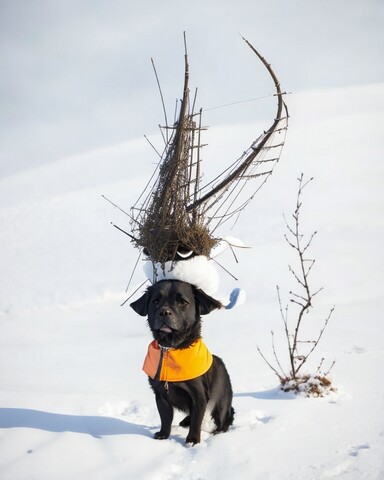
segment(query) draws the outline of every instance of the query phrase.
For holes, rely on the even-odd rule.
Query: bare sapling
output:
[[[288,349],[289,367],[286,371],[283,367],[276,350],[274,332],[271,331],[273,363],[268,360],[258,346],[258,350],[263,359],[278,377],[284,391],[302,392],[308,396],[321,396],[335,390],[329,377],[329,373],[335,363],[333,362],[327,371],[323,371],[324,358],[322,358],[314,374],[304,373],[304,367],[307,363],[309,358],[318,346],[334,310],[333,306],[323,322],[316,337],[310,340],[306,339],[302,334],[304,321],[313,308],[313,300],[323,288],[313,291],[308,280],[316,261],[308,256],[308,251],[317,232],[313,232],[308,238],[302,234],[300,226],[303,190],[314,179],[305,180],[302,173],[298,179],[299,185],[295,210],[290,221],[284,216],[287,231],[284,237],[289,246],[293,249],[298,260],[298,267],[294,269],[291,265],[287,266],[295,281],[296,288],[289,292],[289,302],[284,308],[279,287],[276,287],[281,317]],[[289,313],[291,317],[291,310],[295,310],[295,320],[289,322]]]

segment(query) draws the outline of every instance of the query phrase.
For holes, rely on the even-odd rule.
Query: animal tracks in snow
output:
[[[335,465],[323,471],[323,478],[332,478],[340,476],[345,474],[352,470],[350,469],[356,470],[356,464],[354,467],[354,458],[358,457],[363,451],[370,449],[369,443],[360,443],[362,444],[353,445],[349,446],[346,452],[344,451],[340,454],[344,457],[345,453],[347,454],[347,457],[342,460],[340,459]]]
[[[359,346],[355,345],[349,350],[345,352],[348,354],[353,354],[358,355],[365,354],[369,353],[369,350],[364,347]]]
[[[363,449],[364,450],[370,449],[370,445],[367,443],[363,443],[358,445],[352,446],[350,448],[348,454],[353,457],[357,457]]]
[[[150,426],[158,423],[157,412],[155,408],[143,405],[139,402],[133,401],[125,402],[127,401],[118,401],[114,402],[108,402],[99,408],[99,413],[103,415],[123,417],[124,420],[137,424],[142,424]]]
[[[252,409],[246,412],[240,412],[235,414],[235,418],[234,427],[237,429],[253,429],[263,425],[267,424],[275,418],[273,416],[269,415],[262,411],[257,409]]]

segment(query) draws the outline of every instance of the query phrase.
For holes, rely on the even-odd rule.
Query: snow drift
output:
[[[228,433],[212,437],[205,431],[201,445],[187,449],[183,443],[184,433],[175,426],[170,441],[156,441],[151,438],[159,423],[156,406],[141,367],[150,335],[144,321],[127,308],[118,306],[126,299],[125,287],[136,260],[136,252],[127,238],[110,226],[110,220],[124,227],[125,216],[102,199],[101,193],[128,209],[151,172],[152,152],[144,141],[131,142],[0,178],[1,264],[0,313],[0,477],[5,480],[94,478],[99,479],[226,479],[241,475],[245,479],[299,479],[340,477],[352,480],[384,478],[383,412],[384,388],[380,379],[384,360],[382,319],[383,277],[383,229],[382,200],[384,131],[383,84],[305,93],[289,97],[292,120],[280,165],[239,221],[233,234],[255,248],[236,252],[240,263],[236,264],[228,251],[220,260],[239,281],[220,270],[220,291],[229,292],[237,285],[247,292],[247,302],[236,310],[215,312],[204,320],[203,336],[211,351],[224,358],[234,387],[235,424]],[[325,288],[314,307],[320,322],[331,304],[337,307],[316,354],[337,361],[332,373],[338,392],[322,399],[306,399],[279,391],[276,378],[256,352],[256,344],[269,351],[270,330],[281,331],[275,284],[288,291],[292,281],[286,268],[291,256],[283,239],[284,225],[281,214],[290,213],[295,201],[296,177],[302,172],[316,178],[307,193],[303,210],[303,227],[320,231],[312,249],[316,262],[312,279]],[[205,159],[212,167],[235,158],[260,125],[245,125],[210,131]],[[284,336],[276,344],[284,351]],[[317,325],[308,325],[309,334]]]

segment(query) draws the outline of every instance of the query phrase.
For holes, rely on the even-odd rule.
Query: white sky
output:
[[[248,98],[264,96],[273,91],[270,79],[240,37],[239,33],[245,36],[272,64],[285,90],[295,92],[304,90],[382,82],[384,78],[384,0],[196,0],[188,2],[177,0],[154,1],[150,0],[64,0],[0,0],[0,102],[0,176],[46,162],[152,133],[163,120],[160,101],[150,61],[151,56],[155,60],[170,116],[173,112],[175,99],[181,95],[183,78],[183,30],[187,31],[192,88],[199,87],[198,106],[206,108]],[[205,121],[209,126],[258,120],[267,106],[265,100],[205,113]]]

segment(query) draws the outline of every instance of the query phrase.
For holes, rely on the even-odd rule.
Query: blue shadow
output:
[[[292,392],[283,392],[280,387],[276,387],[269,390],[257,392],[252,392],[234,393],[234,398],[245,397],[249,397],[257,399],[268,400],[292,400],[296,398],[296,395]]]
[[[140,435],[152,437],[152,434],[147,426],[135,424],[110,417],[96,416],[71,415],[51,413],[36,410],[19,408],[0,408],[0,428],[29,428],[43,430],[51,432],[69,432],[85,434],[89,435],[95,438],[101,438],[105,436],[116,435]]]

